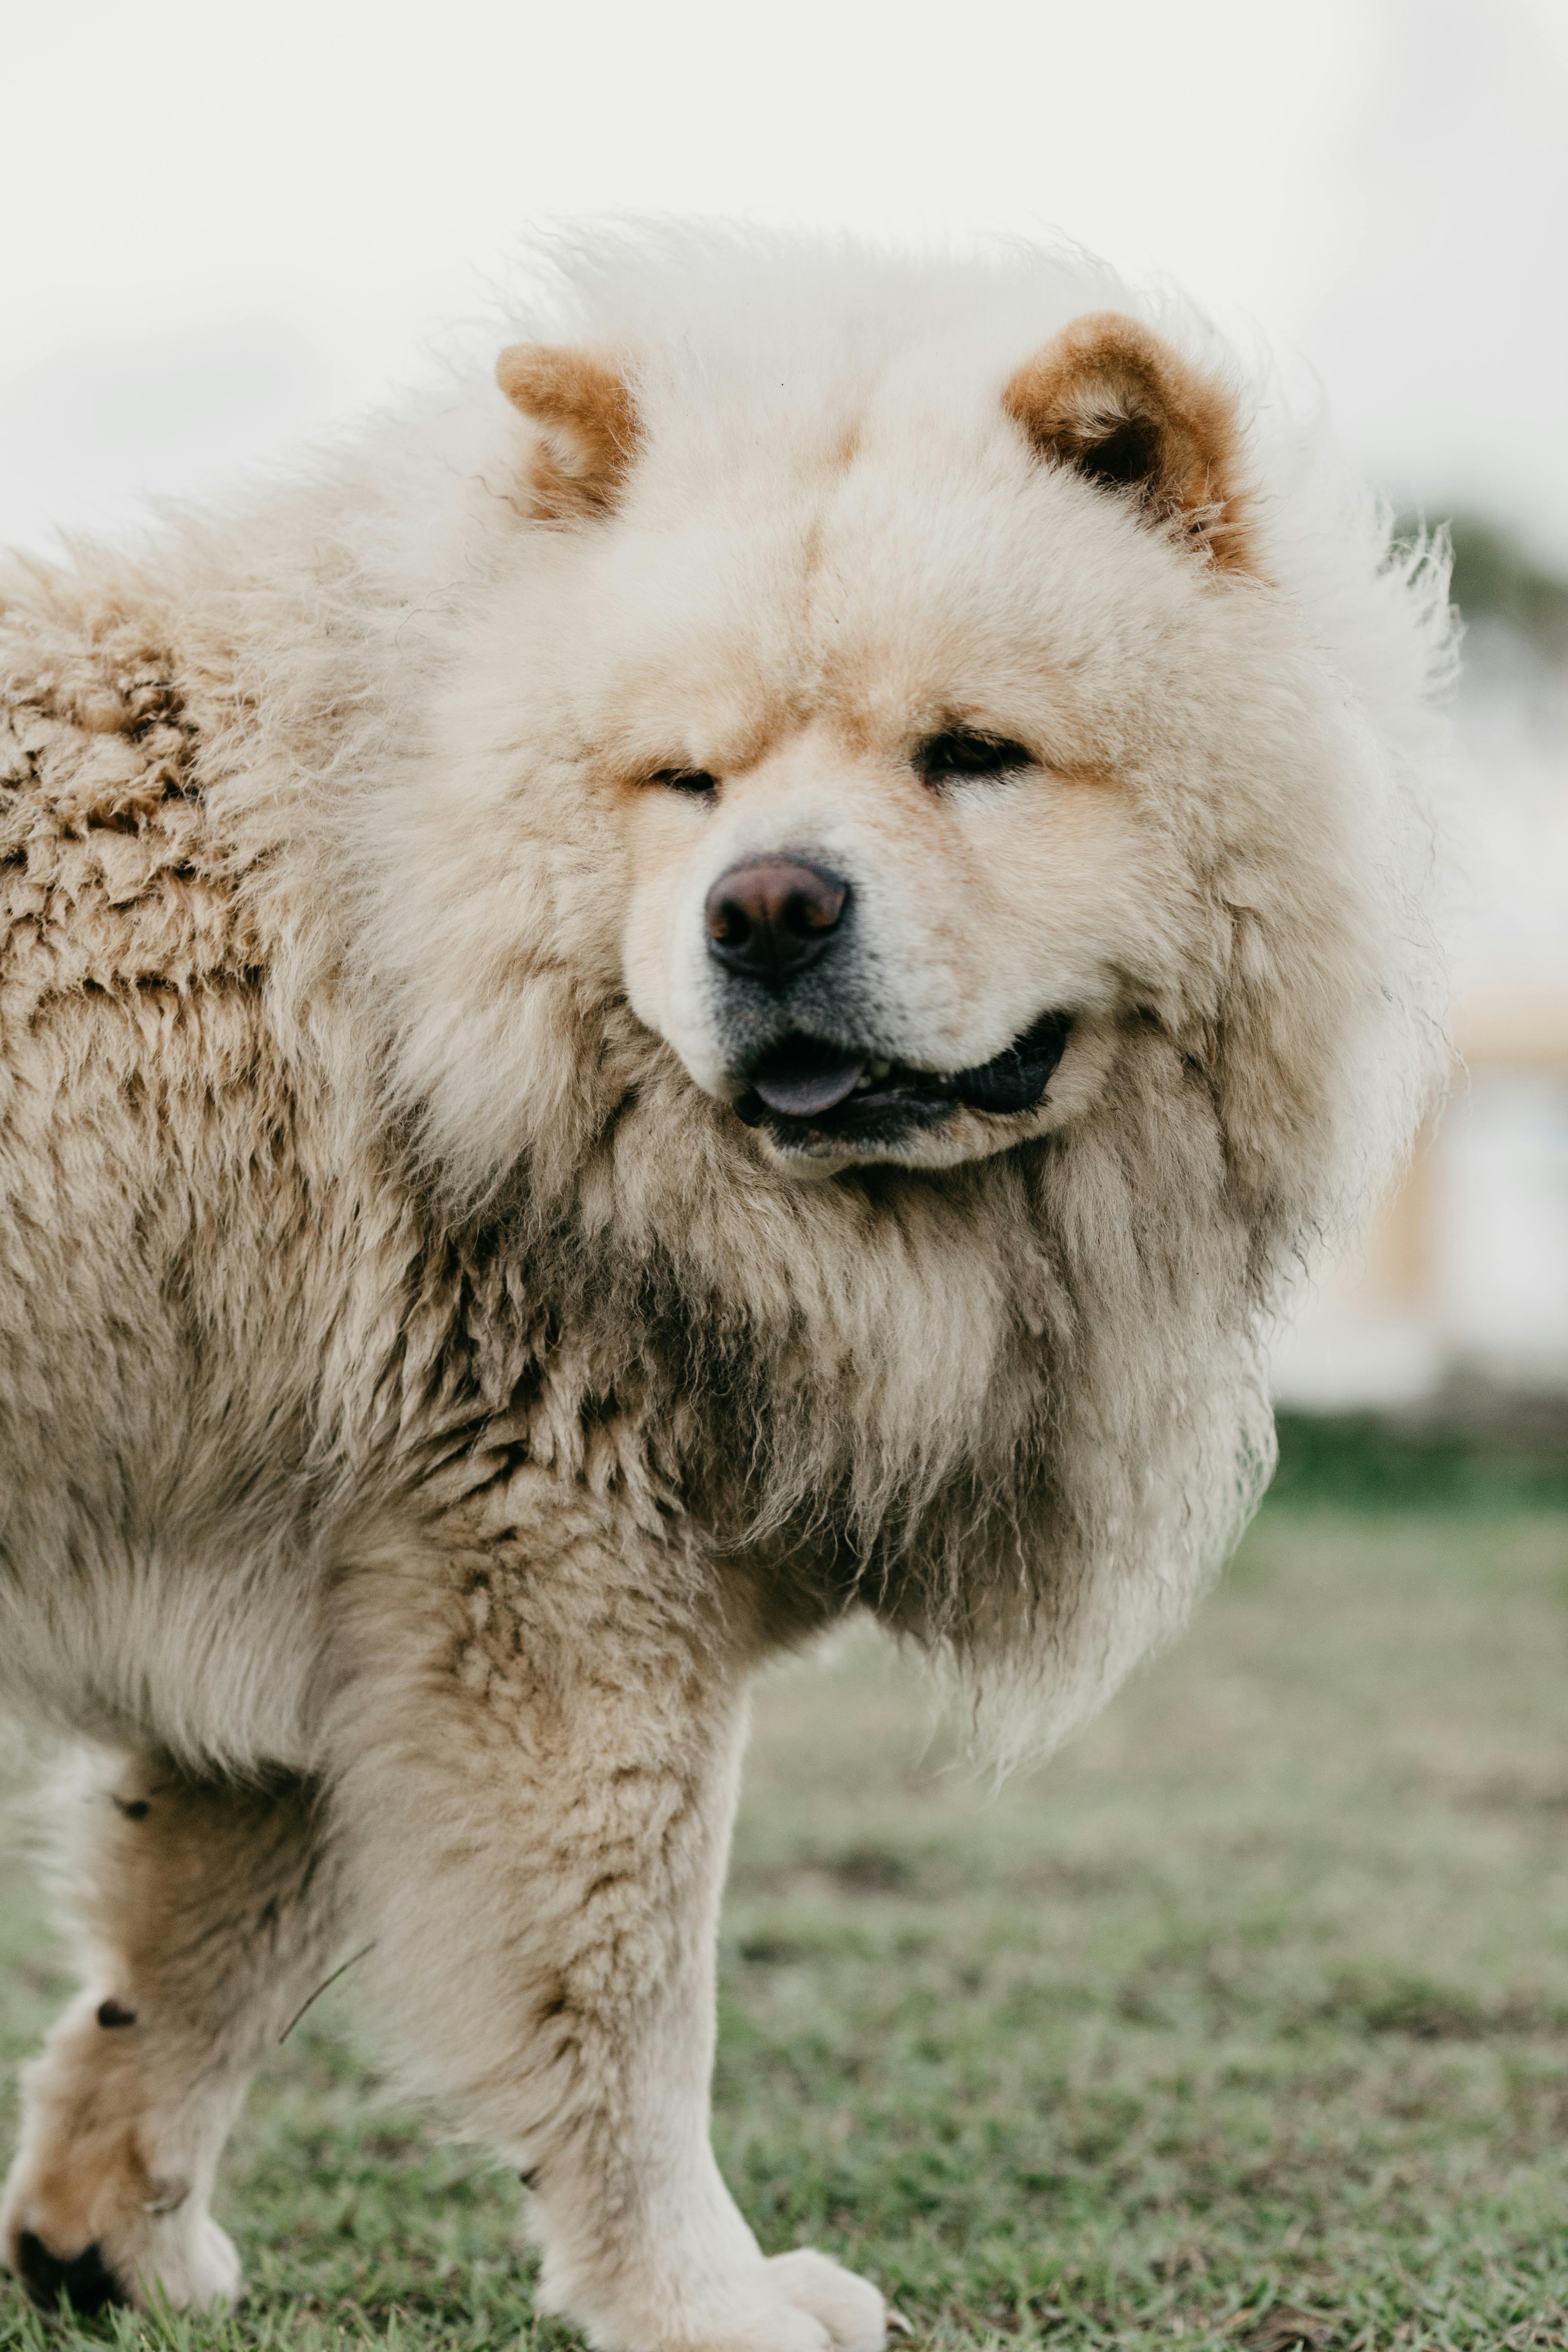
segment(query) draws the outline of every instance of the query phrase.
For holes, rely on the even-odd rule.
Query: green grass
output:
[[[1548,1510],[1410,1512],[1272,1507],[1184,1643],[1133,1684],[1068,1756],[989,1801],[926,1738],[921,1686],[886,1648],[865,1637],[772,1676],[763,1693],[724,1930],[716,2129],[721,2161],[768,2249],[811,2239],[877,2277],[931,2347],[1064,2346],[1495,2347],[1568,2344],[1568,1520]],[[113,2319],[51,2340],[300,2347],[572,2342],[529,2315],[527,2264],[511,2252],[516,2187],[376,2096],[345,2036],[353,1979],[314,2010],[258,2088],[226,2166],[218,2208],[246,2256],[248,2298],[225,2325]],[[12,2059],[27,2049],[62,1990],[30,1895],[11,1879],[0,1921],[9,1983],[0,2021]],[[50,2340],[13,2293],[0,2292],[0,2344]]]

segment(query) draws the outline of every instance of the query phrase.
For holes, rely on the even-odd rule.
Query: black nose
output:
[[[850,895],[847,883],[804,859],[774,858],[748,862],[731,869],[716,882],[707,897],[705,914],[710,953],[730,971],[778,988],[812,962],[826,949],[842,919]]]

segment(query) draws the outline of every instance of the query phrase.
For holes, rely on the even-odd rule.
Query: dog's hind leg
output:
[[[110,2302],[202,2305],[232,2300],[238,2284],[238,2258],[208,2209],[218,2157],[257,2065],[332,1965],[331,1866],[311,1789],[296,1781],[263,1788],[192,1781],[162,1758],[142,1757],[83,1775],[61,1809],[59,1867],[85,1983],[24,2075],[22,2132],[0,2211],[0,2246],[35,2299],[48,2307],[67,2297],[78,2312]]]

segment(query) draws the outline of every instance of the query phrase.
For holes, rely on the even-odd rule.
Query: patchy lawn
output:
[[[930,1741],[920,1680],[868,1635],[773,1675],[763,1690],[725,1925],[716,2129],[721,2161],[769,2251],[810,2238],[878,2278],[927,2344],[1315,2347],[1568,2346],[1568,1514],[1524,1507],[1493,1517],[1460,1501],[1448,1514],[1272,1507],[1184,1643],[1131,1686],[1067,1758],[990,1801]],[[353,1979],[314,2008],[258,2087],[228,2158],[217,2207],[246,2258],[247,2298],[231,2320],[47,2327],[0,2285],[0,2343],[326,2347],[572,2342],[530,2316],[527,2263],[511,2253],[517,2187],[377,2096],[346,2035]],[[14,2071],[64,1990],[31,1890],[14,1869],[0,1890],[3,2049]]]

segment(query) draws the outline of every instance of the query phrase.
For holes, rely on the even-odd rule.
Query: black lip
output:
[[[766,1128],[782,1141],[816,1138],[889,1143],[919,1128],[938,1126],[962,1106],[999,1116],[1015,1115],[1038,1106],[1064,1051],[1072,1025],[1069,1014],[1052,1013],[1042,1017],[990,1062],[954,1075],[922,1072],[895,1065],[886,1078],[808,1116],[794,1116],[765,1102],[753,1086],[732,1106],[747,1126]],[[816,1036],[800,1034],[778,1042],[752,1068],[766,1071],[771,1091],[787,1093],[797,1066],[801,1074],[854,1058],[853,1052]]]

